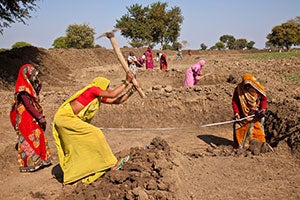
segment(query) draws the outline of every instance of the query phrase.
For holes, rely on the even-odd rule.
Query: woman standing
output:
[[[63,180],[64,184],[71,184],[80,180],[87,185],[91,183],[100,177],[108,170],[115,170],[120,168],[124,159],[117,161],[116,157],[113,154],[109,145],[106,140],[104,135],[101,130],[90,123],[102,103],[107,104],[120,104],[124,102],[132,95],[135,90],[135,86],[130,87],[127,92],[121,95],[131,82],[133,78],[133,74],[128,71],[126,78],[120,86],[112,90],[109,87],[110,82],[108,79],[101,77],[96,78],[88,85],[74,94],[62,104],[54,116],[53,125],[53,134],[58,152],[60,165],[64,174]]]
[[[51,163],[51,156],[50,152],[44,132],[46,128],[46,121],[42,108],[40,104],[39,93],[41,89],[41,83],[38,77],[38,70],[34,68],[31,64],[25,64],[20,68],[16,83],[14,94],[14,99],[12,107],[10,114],[10,119],[13,126],[18,136],[17,141],[18,139],[16,148],[18,152],[18,159],[20,172],[32,172],[37,170],[45,166],[49,166]]]
[[[154,69],[153,56],[152,50],[150,46],[148,46],[145,55],[146,53],[146,69]]]

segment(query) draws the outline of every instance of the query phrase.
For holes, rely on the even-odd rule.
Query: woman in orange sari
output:
[[[20,68],[16,83],[14,94],[14,99],[12,107],[10,114],[10,119],[13,126],[17,134],[17,144],[16,148],[18,152],[18,159],[20,172],[32,172],[37,170],[45,166],[51,165],[51,157],[50,150],[48,147],[47,140],[44,134],[46,127],[46,121],[42,108],[40,104],[39,93],[41,89],[41,83],[38,77],[38,70],[34,68],[31,64],[25,64]]]
[[[235,88],[234,93],[232,100],[232,106],[234,113],[235,119],[239,120],[246,117],[248,119],[234,123],[234,127],[233,140],[235,148],[239,148],[249,147],[251,142],[249,141],[258,141],[264,144],[266,143],[264,129],[263,125],[264,121],[264,118],[267,106],[267,99],[265,89],[256,79],[251,73],[245,73],[240,84]],[[248,117],[254,114],[254,117]]]

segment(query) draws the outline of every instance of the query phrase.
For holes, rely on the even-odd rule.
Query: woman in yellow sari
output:
[[[265,112],[267,107],[267,99],[265,89],[256,79],[251,73],[245,73],[240,84],[235,88],[234,93],[232,100],[232,106],[234,113],[235,119],[248,118],[244,120],[234,123],[234,127],[233,140],[235,148],[245,148],[249,147],[251,141],[258,141],[264,144],[266,143],[264,129],[263,125]],[[254,114],[254,117],[246,118]]]
[[[96,78],[88,85],[74,94],[63,103],[55,114],[53,122],[53,134],[58,152],[59,160],[63,173],[63,180],[64,184],[71,184],[80,180],[84,183],[87,184],[91,183],[104,174],[108,170],[117,168],[120,163],[117,160],[107,142],[104,135],[100,129],[90,124],[101,103],[114,104],[119,104],[124,102],[132,95],[135,90],[135,86],[130,87],[127,92],[121,95],[126,88],[131,83],[133,76],[132,72],[128,72],[126,78],[120,86],[112,90],[108,88],[110,83],[108,79],[101,77]]]

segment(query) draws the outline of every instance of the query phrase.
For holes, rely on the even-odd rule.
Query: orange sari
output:
[[[30,114],[21,101],[19,101],[18,95],[22,92],[27,94],[30,98],[32,104],[37,111],[41,113],[43,112],[42,108],[39,103],[39,98],[37,92],[34,88],[29,80],[31,76],[35,73],[35,68],[29,64],[25,64],[20,68],[17,80],[14,95],[14,99],[12,107],[10,114],[10,119],[18,137],[17,142],[18,160],[19,164],[19,168],[21,172],[31,172],[37,170],[43,166],[47,166],[51,164],[50,155],[50,151],[48,146],[46,137],[44,135],[44,130],[40,126],[35,118]]]
[[[266,96],[265,90],[263,86],[255,79],[253,75],[249,74],[245,74],[243,77],[243,81],[239,84],[236,89],[238,94],[240,111],[240,117],[242,118],[247,117],[255,113],[259,110],[261,101],[260,100],[260,95]],[[242,147],[248,147],[250,140],[255,139],[264,143],[266,142],[263,124],[264,122],[264,117],[260,118],[253,117],[255,118],[249,118],[243,121],[234,123],[233,132],[233,139],[235,148]],[[249,87],[245,87],[246,84]]]

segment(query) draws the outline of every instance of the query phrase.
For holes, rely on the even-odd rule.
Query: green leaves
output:
[[[66,31],[66,44],[67,48],[75,48],[79,49],[88,48],[93,48],[94,46],[94,37],[95,33],[93,28],[91,28],[86,24],[79,25],[77,24],[73,24],[68,27]]]
[[[35,5],[36,0],[25,0],[27,1],[21,0],[13,0],[15,1],[9,0],[0,0],[0,34],[4,33],[3,32],[3,28],[8,27],[10,27],[10,24],[13,23],[17,22],[21,22],[25,24],[25,20],[30,18],[31,17],[29,13],[30,11],[34,11],[35,9],[36,3]]]
[[[176,7],[172,8],[171,10],[167,10],[168,4],[166,3],[157,2],[150,5],[151,6],[144,7],[138,4],[134,4],[127,8],[128,12],[115,22],[117,22],[115,27],[121,29],[121,35],[122,35],[130,40],[130,45],[133,47],[139,47],[151,45],[152,46],[159,44],[163,47],[169,44],[173,44],[177,41],[181,29],[180,26],[183,21],[180,8]]]
[[[268,34],[267,36],[268,42],[267,40],[267,45],[270,46],[278,47],[287,49],[288,50],[290,49],[292,45],[300,45],[300,25],[296,20],[293,20],[289,21],[280,25],[276,26],[272,29],[272,33]]]

